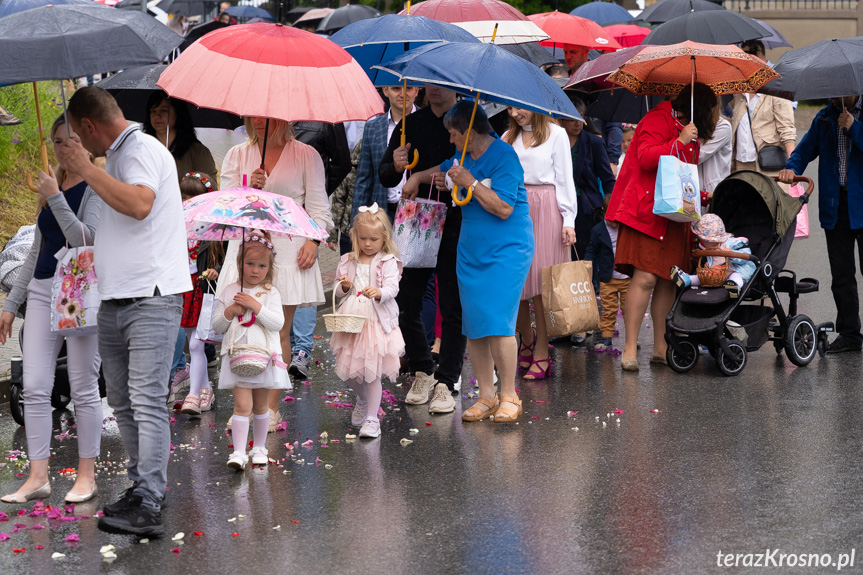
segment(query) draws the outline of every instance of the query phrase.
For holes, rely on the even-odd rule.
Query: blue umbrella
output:
[[[574,119],[583,121],[575,107],[556,82],[535,65],[493,44],[438,43],[427,45],[410,51],[390,62],[374,67],[387,71],[404,79],[436,85],[466,95],[475,97],[474,113],[480,99],[505,105],[517,107],[552,116]],[[470,201],[472,194],[470,188],[465,198],[459,198],[457,185],[453,190],[453,200],[458,205],[465,205]],[[467,133],[468,140],[473,123],[473,114]]]
[[[268,11],[254,6],[246,5],[236,5],[238,6],[233,6],[225,10],[225,13],[237,18],[261,18],[270,21],[274,21],[275,19]]]
[[[633,16],[623,7],[613,2],[607,1],[594,1],[582,5],[572,10],[570,14],[591,20],[601,25],[629,22],[633,20]]]
[[[54,5],[71,4],[93,4],[92,0],[2,0],[0,3],[0,17],[4,17],[15,13],[30,9],[44,6],[50,4]]]
[[[773,26],[761,20],[752,18],[753,20],[767,30],[771,35],[758,39],[768,49],[783,47],[793,48],[792,44]]]
[[[379,18],[365,19],[350,24],[332,35],[330,40],[342,47],[362,66],[376,86],[396,85],[401,82],[393,75],[371,67],[375,65],[390,61],[410,50],[430,43],[451,42],[480,43],[472,34],[455,25],[420,16],[388,14]]]

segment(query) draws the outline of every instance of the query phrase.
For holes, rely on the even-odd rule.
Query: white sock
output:
[[[265,447],[269,424],[269,412],[262,414],[254,414],[253,421],[253,438],[255,447]]]
[[[744,281],[742,275],[738,272],[732,272],[728,279],[735,283],[739,287],[737,288],[742,288]]]
[[[235,413],[232,417],[232,433],[234,449],[234,452],[240,452],[245,454],[247,451],[247,445],[249,426],[249,418],[246,416],[240,416]]]

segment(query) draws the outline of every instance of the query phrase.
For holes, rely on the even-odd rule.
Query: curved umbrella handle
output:
[[[458,194],[459,186],[455,185],[452,191],[452,198],[455,205],[460,206],[464,206],[468,204],[472,199],[473,191],[473,187],[468,187],[464,198],[460,199]]]
[[[805,176],[799,176],[795,175],[793,179],[793,183],[802,182],[806,184],[805,189],[805,193],[807,196],[811,196],[811,194],[814,190],[814,183],[812,179]],[[774,175],[773,180],[779,182],[779,178]]]
[[[47,148],[43,140],[40,147],[42,166],[46,174],[49,173],[49,164],[48,157]],[[26,182],[27,185],[30,190],[35,193],[38,193],[38,188],[34,185],[31,173],[28,169],[25,174]]]
[[[419,157],[418,150],[414,150],[413,160],[411,163],[403,166],[404,170],[411,170],[415,168],[419,161]]]

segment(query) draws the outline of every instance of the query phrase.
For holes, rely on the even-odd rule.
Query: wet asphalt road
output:
[[[546,383],[519,383],[526,414],[518,426],[460,422],[460,412],[473,402],[466,397],[453,415],[430,416],[425,408],[402,403],[409,384],[387,386],[399,401],[389,406],[380,440],[348,441],[349,409],[334,407],[328,393],[347,389],[330,373],[327,340],[318,340],[309,386],[300,382],[280,410],[288,428],[270,435],[267,446],[279,464],[238,474],[225,467],[230,441],[223,429],[231,411],[230,395],[220,391],[218,409],[194,421],[178,413],[172,426],[175,449],[169,469],[170,506],[163,514],[169,538],[142,544],[131,537],[102,534],[93,519],[66,520],[13,516],[0,527],[11,539],[0,542],[0,573],[370,573],[737,573],[763,569],[717,567],[718,554],[756,554],[776,549],[778,554],[828,554],[827,564],[855,551],[855,565],[840,572],[861,572],[863,549],[861,431],[863,353],[830,356],[798,369],[768,345],[751,355],[740,377],[724,378],[706,355],[689,375],[678,375],[666,367],[649,366],[652,327],[648,321],[641,334],[640,373],[621,373],[618,355],[556,347],[554,377]],[[120,470],[124,453],[113,421],[105,423],[98,503],[78,505],[75,516],[91,515],[127,486]],[[796,242],[787,266],[801,274],[829,279],[822,233],[816,229],[811,239]],[[828,281],[819,293],[802,298],[800,308],[817,322],[835,319]],[[0,450],[26,449],[25,435],[5,410],[0,417]],[[55,440],[52,473],[77,465],[74,439]],[[0,472],[0,493],[12,492],[20,481],[10,460]],[[72,479],[58,476],[49,504],[58,506]],[[770,572],[826,573],[836,567],[772,568]],[[71,412],[55,412],[56,435],[69,429]],[[113,543],[117,559],[104,562],[99,548]],[[298,442],[292,458],[283,444]],[[181,544],[170,539],[178,531],[186,534]],[[18,506],[0,508],[12,516]],[[78,534],[77,544],[65,539]]]

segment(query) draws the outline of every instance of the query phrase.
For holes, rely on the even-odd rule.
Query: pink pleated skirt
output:
[[[367,318],[361,332],[356,334],[336,332],[332,334],[330,345],[336,357],[336,375],[344,381],[360,380],[366,384],[379,379],[386,378],[393,382],[398,378],[400,367],[400,357],[404,355],[405,345],[400,329],[396,327],[386,334],[378,319],[371,300],[364,297],[359,298],[352,294],[348,294],[339,306],[339,313],[365,316]]]
[[[563,219],[560,213],[554,186],[550,185],[526,185],[527,197],[530,217],[533,223],[533,227],[535,246],[534,256],[521,297],[522,302],[542,294],[542,268],[571,261],[571,254],[570,247],[564,245],[561,234],[563,226]]]

